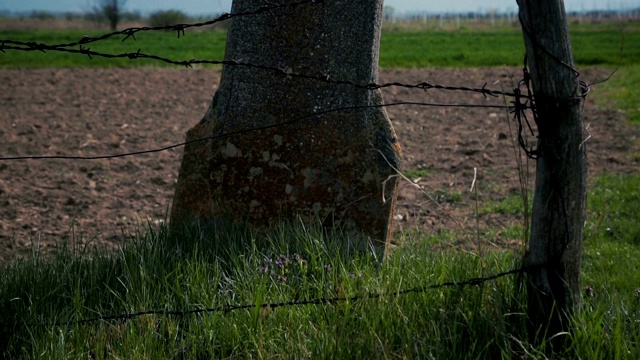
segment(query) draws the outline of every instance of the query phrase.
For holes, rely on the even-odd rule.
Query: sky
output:
[[[385,0],[385,5],[393,7],[397,14],[426,11],[431,12],[485,12],[489,10],[497,10],[501,12],[511,12],[517,9],[516,0]],[[126,11],[138,11],[143,14],[158,10],[180,10],[191,15],[205,15],[231,11],[231,0],[126,0]],[[54,12],[86,12],[92,9],[96,0],[0,0],[0,10],[7,10],[13,12],[28,12],[34,10],[44,10]],[[567,11],[596,10],[615,10],[636,8],[640,7],[640,0],[565,0],[565,7]]]

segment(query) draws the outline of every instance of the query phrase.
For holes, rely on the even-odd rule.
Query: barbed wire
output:
[[[294,76],[309,79],[313,79],[334,84],[350,85],[359,88],[370,90],[380,89],[394,86],[425,90],[434,89],[456,91],[468,91],[482,94],[486,96],[496,96],[513,97],[512,105],[497,105],[438,103],[403,101],[374,105],[343,107],[313,112],[288,121],[265,126],[238,130],[178,143],[163,147],[123,153],[113,154],[83,156],[77,155],[35,155],[13,156],[0,156],[0,161],[31,160],[50,160],[54,159],[69,160],[95,160],[119,158],[161,152],[199,142],[211,140],[233,135],[263,130],[295,123],[309,118],[318,117],[330,113],[337,112],[406,105],[437,107],[483,108],[504,109],[512,112],[514,120],[518,127],[518,143],[528,157],[534,159],[539,157],[538,150],[527,146],[525,131],[529,131],[531,136],[537,136],[527,116],[527,110],[531,110],[534,122],[538,126],[538,119],[535,107],[535,99],[531,85],[531,77],[526,66],[526,57],[525,57],[523,70],[523,78],[511,92],[490,90],[486,88],[486,83],[480,88],[474,88],[454,86],[448,86],[426,82],[411,84],[396,82],[391,82],[380,84],[371,83],[364,85],[345,80],[332,80],[328,77],[318,77],[301,74],[293,74],[284,70],[267,66],[231,61],[219,61],[229,65],[246,66],[274,71],[286,76]],[[589,84],[580,79],[579,84],[580,93],[567,101],[583,101],[590,91]]]
[[[351,296],[331,297],[322,297],[306,300],[297,300],[257,304],[225,305],[209,308],[182,310],[149,310],[132,313],[126,313],[69,321],[61,321],[49,323],[37,323],[15,324],[0,323],[0,328],[16,328],[22,326],[39,326],[43,327],[54,326],[86,325],[97,322],[103,321],[107,322],[119,320],[125,322],[132,319],[144,316],[154,315],[184,317],[190,315],[208,313],[222,313],[227,314],[232,311],[251,309],[256,307],[273,309],[277,308],[316,305],[333,305],[346,302],[352,302],[371,299],[379,299],[385,297],[397,297],[414,293],[424,293],[430,290],[457,287],[480,286],[489,281],[496,280],[511,275],[522,274],[547,265],[532,265],[484,277],[477,277],[459,281],[450,281],[431,285],[419,286],[386,293],[377,292]]]
[[[256,10],[243,12],[229,13],[224,13],[212,20],[203,22],[180,24],[175,24],[163,26],[147,27],[133,27],[109,33],[97,37],[83,36],[79,41],[46,46],[53,48],[62,48],[79,46],[108,39],[115,36],[124,35],[123,42],[131,38],[135,40],[135,34],[139,32],[156,31],[177,31],[179,37],[185,34],[185,30],[189,28],[206,26],[229,20],[236,17],[240,17],[256,15],[267,12],[280,9],[295,7],[308,4],[323,4],[325,0],[301,0],[301,1],[283,4],[269,4],[258,7]],[[0,45],[11,44],[31,46],[32,42],[26,42],[11,40],[0,40]],[[0,46],[0,51],[2,51],[2,46]]]
[[[327,114],[336,112],[360,110],[388,107],[410,105],[419,106],[442,107],[484,108],[491,108],[511,110],[515,110],[516,106],[494,105],[462,104],[449,104],[403,101],[385,104],[344,107],[313,112],[287,121],[259,127],[238,130],[195,139],[174,144],[158,148],[116,154],[94,155],[83,156],[81,155],[35,155],[13,156],[0,156],[0,161],[35,160],[93,160],[110,159],[141,155],[162,152],[199,142],[213,140],[239,134],[264,130],[292,124],[302,121],[309,118],[320,117]],[[521,106],[527,106],[526,104]]]
[[[273,10],[311,4],[323,4],[325,0],[304,0],[286,4],[269,4],[252,11],[224,14],[211,21],[187,24],[178,24],[154,27],[134,27],[105,34],[98,37],[83,37],[80,41],[53,45],[35,42],[28,42],[13,40],[0,40],[0,52],[5,53],[5,50],[24,51],[54,51],[85,55],[91,59],[95,56],[104,58],[148,59],[186,67],[202,64],[249,67],[273,72],[277,75],[319,81],[336,85],[347,85],[368,90],[375,90],[390,87],[400,87],[425,91],[430,89],[471,92],[494,97],[502,96],[514,98],[512,107],[485,105],[417,103],[401,102],[380,106],[393,106],[401,104],[409,104],[425,106],[505,108],[513,111],[515,120],[518,125],[518,142],[528,157],[535,159],[539,156],[538,151],[532,148],[527,148],[524,132],[526,127],[532,136],[536,135],[526,115],[527,109],[532,111],[534,123],[538,125],[534,96],[530,86],[531,77],[527,69],[526,56],[524,61],[523,78],[512,92],[488,89],[486,82],[482,87],[474,88],[463,86],[450,86],[425,82],[410,84],[397,82],[360,84],[347,80],[335,80],[326,74],[318,75],[300,74],[287,69],[233,60],[177,60],[155,55],[143,53],[140,48],[135,52],[112,54],[97,52],[83,46],[95,42],[104,40],[114,36],[124,35],[123,42],[130,38],[136,41],[135,34],[139,32],[169,30],[178,31],[178,39],[186,28],[207,26],[236,17],[256,15]],[[160,152],[196,142],[208,140],[243,132],[262,130],[271,127],[289,124],[320,113],[312,113],[294,120],[274,125],[212,136],[159,148],[118,154],[89,156],[48,155],[0,157],[0,161],[32,159],[49,159],[90,160],[114,158]],[[580,73],[576,68],[563,62],[548,50],[538,43],[531,31],[527,27],[520,13],[519,18],[523,26],[523,32],[539,47],[562,65],[570,68],[578,79]],[[578,83],[578,94],[568,100],[584,100],[590,90],[589,84],[581,80]],[[78,45],[80,49],[68,49]],[[343,109],[335,109],[329,111],[339,111]],[[524,93],[520,88],[525,87]]]
[[[83,45],[118,35],[125,35],[124,41],[130,37],[135,40],[135,33],[141,31],[174,30],[183,30],[189,27],[203,26],[237,16],[248,16],[283,7],[288,7],[311,3],[321,3],[321,1],[306,0],[281,6],[270,5],[251,12],[227,14],[208,22],[189,24],[181,24],[159,27],[151,27],[131,28],[94,38],[88,37],[73,43],[50,45],[42,43],[7,40],[0,40],[0,51],[10,50],[21,51],[54,51],[85,55],[93,60],[93,56],[107,58],[148,59],[186,67],[201,64],[248,67],[272,72],[276,75],[317,81],[334,85],[346,85],[365,90],[375,90],[392,87],[399,87],[426,91],[433,89],[437,90],[469,92],[482,94],[485,98],[502,96],[513,98],[512,106],[460,104],[444,104],[413,102],[400,102],[378,105],[369,107],[379,107],[403,105],[411,105],[441,107],[465,107],[502,108],[513,112],[514,118],[518,125],[518,143],[529,158],[537,159],[539,155],[537,149],[527,147],[524,133],[527,129],[532,137],[536,135],[526,114],[526,110],[531,110],[534,122],[538,126],[538,121],[534,97],[530,84],[531,77],[527,69],[527,62],[525,57],[523,71],[523,78],[511,92],[487,88],[487,82],[480,87],[456,86],[437,84],[426,81],[412,84],[397,82],[359,84],[349,80],[332,79],[329,74],[313,75],[296,73],[288,69],[234,60],[177,60],[155,55],[143,53],[139,48],[137,52],[130,53],[110,54],[93,51],[89,48],[84,48]],[[269,128],[293,123],[314,116],[319,116],[325,113],[366,108],[367,106],[335,109],[321,112],[316,112],[285,122],[267,126],[237,131],[175,144],[164,147],[117,154],[85,156],[59,155],[11,156],[0,157],[0,161],[60,159],[69,160],[92,160],[116,158],[161,152],[193,143],[246,132],[263,130]],[[581,80],[578,83],[580,93],[568,100],[584,100],[590,90],[589,84]],[[571,67],[577,78],[580,74],[576,69]],[[81,49],[67,49],[72,46],[79,46]]]
[[[194,65],[216,65],[241,66],[271,71],[283,76],[314,80],[337,85],[350,85],[361,89],[373,90],[391,87],[400,87],[425,90],[434,89],[456,91],[463,91],[479,93],[485,96],[506,96],[513,97],[517,94],[487,88],[487,82],[482,87],[474,88],[463,86],[449,86],[427,82],[423,82],[415,84],[405,84],[397,82],[392,82],[381,84],[372,83],[360,84],[347,80],[333,80],[329,74],[312,75],[295,73],[290,70],[286,69],[234,60],[205,60],[199,59],[177,60],[142,52],[140,48],[135,52],[128,52],[116,54],[112,54],[95,51],[83,46],[88,44],[104,40],[115,36],[124,35],[123,42],[131,38],[136,41],[135,34],[139,32],[152,31],[163,31],[170,30],[178,32],[178,39],[185,29],[210,25],[236,17],[251,16],[278,9],[295,7],[307,4],[323,4],[325,0],[303,0],[297,2],[278,5],[272,4],[261,6],[257,10],[227,14],[223,14],[217,18],[206,22],[150,27],[133,27],[95,37],[84,36],[81,40],[69,43],[55,44],[49,44],[32,41],[23,41],[7,39],[0,40],[0,52],[4,53],[8,50],[19,51],[38,51],[42,52],[53,51],[84,55],[91,59],[95,56],[111,59],[122,58],[132,60],[147,59],[190,68]],[[77,45],[80,49],[68,49]]]
[[[53,51],[84,55],[88,56],[90,60],[94,57],[115,58],[125,58],[130,60],[148,59],[186,67],[201,64],[248,67],[272,72],[276,75],[318,81],[334,85],[346,85],[368,90],[376,90],[391,87],[400,87],[426,91],[432,89],[438,90],[471,92],[493,97],[503,96],[513,98],[514,107],[504,106],[460,104],[443,104],[408,102],[401,102],[379,105],[383,106],[409,105],[432,106],[463,107],[506,108],[514,112],[514,118],[518,123],[519,133],[518,137],[520,145],[528,156],[536,157],[535,150],[527,149],[523,136],[524,122],[533,135],[533,131],[525,113],[526,109],[533,109],[534,103],[532,94],[528,86],[528,81],[523,81],[511,92],[489,89],[486,82],[482,87],[453,86],[431,83],[427,81],[413,84],[396,82],[359,84],[349,80],[333,79],[328,74],[314,75],[296,73],[290,70],[265,65],[233,60],[176,60],[156,55],[143,53],[140,48],[135,52],[112,54],[93,51],[85,45],[120,35],[124,35],[123,42],[130,38],[135,39],[136,32],[149,31],[172,30],[178,31],[178,39],[186,28],[210,25],[233,17],[254,15],[280,8],[299,6],[305,4],[323,2],[315,0],[305,0],[282,5],[266,5],[253,11],[222,15],[212,21],[189,24],[179,24],[155,27],[137,27],[109,33],[98,37],[83,37],[80,41],[53,45],[44,43],[9,40],[0,40],[0,51],[10,50],[19,51]],[[192,140],[159,148],[116,154],[84,156],[57,155],[9,156],[0,157],[0,161],[21,160],[46,160],[50,159],[85,160],[107,159],[161,152],[194,143],[245,132],[263,130],[267,128],[289,124],[311,117],[334,111],[353,110],[353,107],[330,110],[318,113],[315,112],[289,121],[264,127],[254,128]],[[528,89],[524,94],[519,88],[524,84]],[[79,49],[69,49],[74,46],[79,46]],[[527,75],[525,63],[525,80]]]
[[[440,90],[472,92],[493,97],[504,96],[513,97],[517,94],[488,88],[486,83],[481,87],[453,86],[431,83],[427,81],[413,84],[393,82],[379,84],[375,83],[360,84],[349,80],[335,80],[328,74],[314,75],[296,73],[286,69],[234,60],[201,60],[197,59],[185,60],[176,60],[156,55],[143,53],[140,48],[138,51],[115,54],[104,53],[93,51],[80,45],[80,49],[69,49],[37,42],[24,42],[8,40],[0,40],[0,51],[8,50],[21,51],[53,51],[86,55],[92,60],[94,56],[112,59],[122,58],[132,60],[147,59],[190,68],[194,65],[215,65],[238,66],[270,71],[281,76],[317,81],[334,85],[349,85],[360,89],[375,90],[392,87],[400,87],[412,89],[426,90],[435,89]],[[18,46],[5,45],[10,42],[14,44],[19,43]]]

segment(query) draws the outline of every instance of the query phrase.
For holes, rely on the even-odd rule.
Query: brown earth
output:
[[[185,132],[203,116],[219,81],[220,71],[206,69],[139,69],[84,69],[0,70],[0,156],[51,155],[83,156],[124,153],[165,147],[183,141]],[[0,260],[6,260],[15,254],[23,254],[34,246],[43,252],[55,248],[72,232],[78,242],[112,247],[123,244],[135,227],[163,223],[173,195],[182,147],[160,152],[105,160],[0,160]],[[511,140],[516,125],[504,110],[498,109],[405,105],[387,107],[404,150],[403,170],[422,170],[421,179],[412,178],[424,193],[408,182],[403,183],[398,199],[395,229],[435,233],[464,229],[475,236],[477,229],[495,229],[485,240],[497,246],[508,246],[518,241],[500,231],[522,219],[512,215],[482,211],[483,206],[519,193],[517,162]],[[584,120],[588,127],[589,174],[638,172],[638,162],[630,155],[638,151],[640,130],[627,124],[621,111],[597,109],[589,98],[584,107]],[[380,73],[381,82],[417,83],[424,81],[455,86],[481,87],[486,83],[495,89],[512,89],[510,71],[519,76],[516,69],[488,68],[484,69],[429,69],[385,70]],[[448,104],[504,105],[505,100],[456,91],[420,90],[393,87],[382,90],[387,103],[409,101]],[[581,79],[592,82],[607,77],[608,71],[591,69],[583,72]],[[533,182],[534,162],[529,162],[530,189]],[[598,96],[598,87],[593,87],[591,96]],[[475,190],[470,194],[475,170]]]

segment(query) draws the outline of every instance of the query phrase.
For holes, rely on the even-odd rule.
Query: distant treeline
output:
[[[219,17],[222,14],[212,14],[197,16],[190,15],[179,10],[158,10],[145,15],[141,14],[139,11],[121,11],[120,16],[120,22],[140,22],[148,24],[150,26],[164,26],[183,23],[206,21]],[[43,20],[43,21],[50,20],[85,21],[90,22],[103,23],[107,21],[103,12],[99,11],[77,12],[53,12],[41,10],[36,10],[28,12],[23,12],[15,13],[0,10],[0,18]],[[219,24],[218,28],[227,28],[225,22]]]
[[[423,11],[419,12],[408,12],[398,13],[392,6],[384,6],[384,21],[388,23],[406,23],[429,24],[443,26],[450,24],[469,24],[474,23],[494,25],[517,25],[517,9],[511,9],[507,11],[490,10],[481,12],[450,12],[436,13]],[[194,16],[179,10],[160,10],[144,15],[138,11],[123,11],[120,15],[120,22],[142,22],[152,26],[164,26],[174,24],[207,21],[222,15],[220,13]],[[0,10],[0,18],[47,20],[83,21],[101,23],[106,22],[105,15],[99,11],[77,12],[52,12],[41,10],[36,10],[29,12],[11,12],[4,10]],[[606,21],[631,21],[640,20],[640,7],[632,9],[617,10],[570,11],[566,14],[572,23],[596,23]],[[213,27],[227,29],[229,24],[223,22]]]
[[[389,24],[417,24],[428,27],[453,28],[457,28],[476,25],[483,26],[519,26],[517,8],[506,11],[501,11],[495,10],[479,12],[447,12],[437,13],[424,11],[418,12],[409,12],[397,13],[391,6],[385,7],[384,18],[385,22]],[[593,24],[615,22],[619,21],[626,22],[640,20],[640,7],[634,9],[620,10],[576,11],[571,11],[567,13],[567,17],[572,24]]]

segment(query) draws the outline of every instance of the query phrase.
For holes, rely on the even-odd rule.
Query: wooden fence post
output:
[[[563,0],[517,0],[535,99],[534,101],[539,135],[537,147],[536,181],[532,217],[531,232],[525,262],[528,267],[528,312],[531,341],[538,343],[551,339],[551,350],[561,350],[566,338],[562,333],[569,330],[569,317],[580,298],[580,278],[583,231],[585,218],[587,167],[583,125],[580,114],[581,104],[586,92],[586,86],[578,80],[578,73],[574,65]]]

